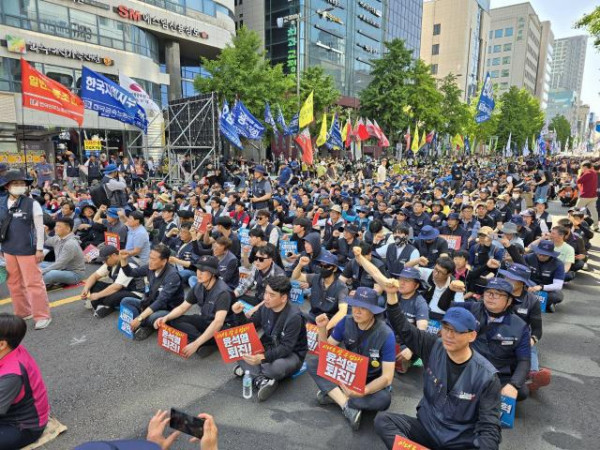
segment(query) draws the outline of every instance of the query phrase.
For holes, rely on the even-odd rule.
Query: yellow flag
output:
[[[347,138],[349,125],[349,121],[346,121],[346,122],[342,130],[342,142],[345,142]]]
[[[319,135],[317,138],[316,143],[317,146],[321,146],[324,145],[327,139],[327,117],[325,113],[323,115],[322,123]]]
[[[422,148],[426,143],[426,133],[424,128],[419,143],[419,148]]]
[[[419,136],[418,123],[415,127],[415,131],[414,136],[412,140],[411,146],[411,150],[416,153],[419,149]]]
[[[299,128],[303,128],[309,125],[313,122],[314,118],[313,113],[313,96],[314,92],[311,92],[304,103],[300,111],[299,118]]]
[[[460,134],[456,134],[452,140],[453,149],[462,148],[464,147],[464,142],[462,137]]]

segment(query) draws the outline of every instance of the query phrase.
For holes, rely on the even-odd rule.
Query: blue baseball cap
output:
[[[417,269],[413,267],[406,267],[399,273],[392,274],[392,275],[398,278],[412,279],[417,281],[420,283],[422,282],[420,271]]]
[[[479,331],[479,323],[470,311],[461,307],[452,307],[447,310],[442,319],[442,323],[445,323],[453,327],[456,332],[463,333],[471,331]]]
[[[512,284],[509,282],[507,280],[495,277],[490,279],[486,285],[484,289],[486,290],[491,289],[495,289],[499,291],[506,292],[510,296],[512,296],[513,288]]]
[[[317,262],[327,265],[331,265],[338,266],[338,260],[336,256],[330,252],[328,251],[322,251],[316,259]]]
[[[254,171],[257,172],[264,174],[268,173],[263,165],[257,165],[254,167]]]
[[[119,209],[114,207],[110,207],[112,208],[108,208],[106,213],[108,217],[115,219],[120,217],[119,216],[118,213]]]
[[[510,223],[511,222],[518,226],[523,226],[525,225],[523,217],[520,215],[515,215],[510,219]]]
[[[117,171],[118,169],[116,165],[117,164],[108,164],[103,170],[103,171],[105,174],[109,174]]]
[[[528,286],[532,286],[536,284],[530,279],[531,275],[531,269],[524,265],[515,263],[508,266],[506,270],[500,268],[498,271],[499,274],[510,280],[519,281],[523,282]]]

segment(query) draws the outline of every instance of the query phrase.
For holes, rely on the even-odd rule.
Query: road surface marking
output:
[[[49,303],[49,306],[52,308],[56,307],[75,302],[81,300],[81,295],[80,294],[62,299],[52,302]],[[9,304],[12,302],[11,298],[8,298],[0,300],[0,305],[4,305]]]

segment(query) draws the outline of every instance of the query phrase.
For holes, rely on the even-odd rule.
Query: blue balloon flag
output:
[[[235,126],[239,135],[248,139],[260,139],[265,132],[265,128],[260,121],[253,116],[246,108],[242,101],[238,101],[235,105],[232,111],[232,114]]]
[[[278,111],[277,120],[276,118],[277,123],[281,128],[283,132],[284,136],[288,136],[290,133],[281,109],[279,105],[278,106]]]
[[[288,134],[286,135],[294,135],[299,133],[299,113],[296,113],[292,118],[292,119],[288,128]]]
[[[272,114],[270,106],[268,102],[266,102],[265,109],[265,123],[266,123],[271,126],[275,135],[277,135],[278,131],[276,123]]]
[[[85,108],[96,112],[101,116],[117,120],[121,122],[133,125],[141,129],[146,133],[147,129],[148,123],[144,109],[138,104],[134,96],[129,92],[118,84],[101,74],[95,72],[84,66],[82,72],[81,95]]]
[[[486,121],[490,119],[493,111],[495,107],[495,102],[493,96],[493,86],[491,80],[490,74],[487,73],[484,84],[483,84],[481,93],[477,107],[477,111],[475,119],[477,123],[481,123]]]
[[[230,142],[232,144],[238,148],[243,149],[234,120],[226,100],[224,100],[223,106],[219,120],[219,127],[220,131]]]
[[[344,144],[342,140],[341,131],[339,126],[338,117],[336,113],[330,129],[329,136],[327,140],[325,145],[330,149],[338,148],[340,149],[344,148]]]

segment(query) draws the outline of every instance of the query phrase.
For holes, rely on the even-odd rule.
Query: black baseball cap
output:
[[[98,258],[99,261],[104,262],[108,259],[111,255],[120,253],[119,252],[119,250],[114,246],[110,245],[106,245],[100,250]]]

